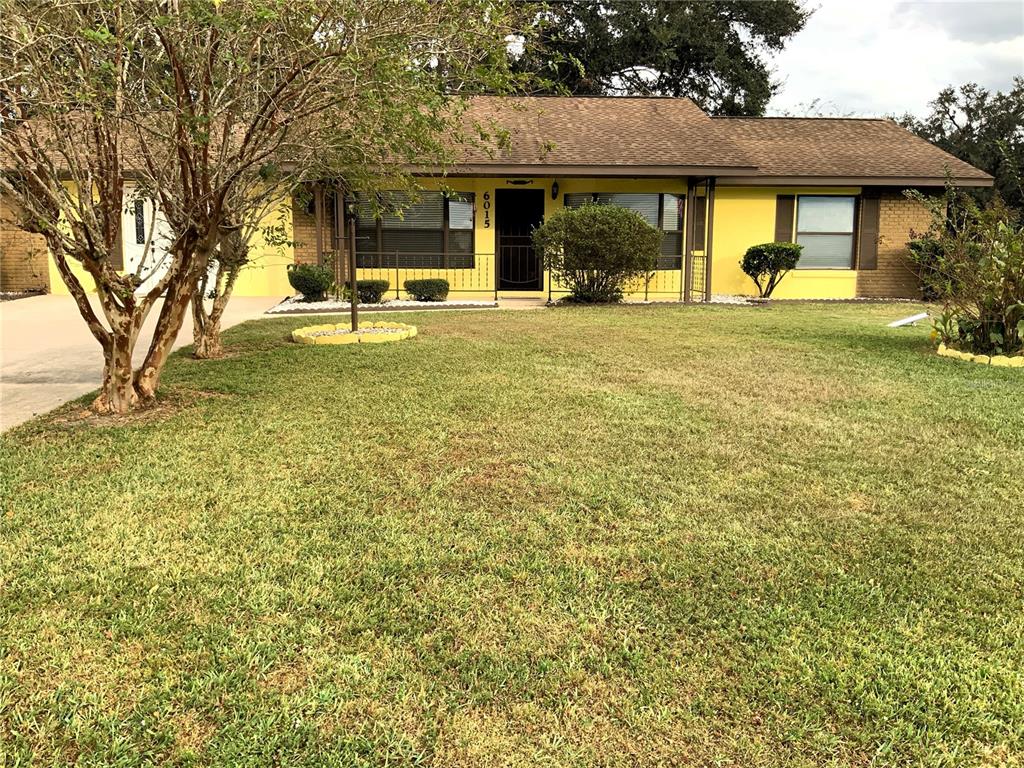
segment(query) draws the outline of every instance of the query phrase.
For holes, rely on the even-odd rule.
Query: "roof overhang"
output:
[[[819,176],[774,176],[752,175],[732,175],[719,181],[720,186],[848,186],[927,187],[944,187],[947,181],[946,177],[892,177],[870,176],[861,177]],[[960,178],[954,177],[950,179],[954,185],[962,187],[993,187],[993,178]]]
[[[691,176],[709,177],[748,176],[757,169],[752,166],[736,167],[634,165],[567,165],[545,164],[486,164],[460,164],[442,171],[434,168],[416,167],[410,169],[413,174],[427,176],[472,177],[620,177],[677,178]]]

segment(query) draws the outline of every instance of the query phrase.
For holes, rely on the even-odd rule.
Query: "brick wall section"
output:
[[[900,192],[884,193],[880,201],[878,258],[876,270],[859,270],[857,274],[857,295],[861,297],[878,298],[916,298],[920,296],[919,283],[908,256],[907,243],[911,238],[911,233],[923,233],[930,226],[930,216],[927,210],[918,203],[908,200]]]
[[[18,216],[13,203],[0,197],[0,290],[13,292],[32,291],[49,291],[47,248],[41,236],[29,233],[19,228],[16,223]]]
[[[310,264],[317,264],[317,257],[316,221],[314,216],[306,211],[305,207],[293,199],[293,240],[295,241],[294,256],[295,263]],[[333,243],[333,217],[330,210],[324,210],[324,224],[323,247],[325,252],[330,251]],[[330,201],[326,202],[325,209],[329,207]]]

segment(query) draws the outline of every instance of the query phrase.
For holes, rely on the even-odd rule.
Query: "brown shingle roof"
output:
[[[605,97],[475,97],[470,103],[465,119],[486,126],[493,123],[511,132],[511,147],[495,149],[491,156],[479,147],[467,148],[459,165],[496,167],[500,166],[555,167],[598,166],[626,170],[633,168],[691,169],[712,168],[748,173],[753,171],[754,165],[740,148],[719,130],[709,116],[687,98]]]
[[[784,177],[827,177],[914,178],[943,180],[947,166],[957,181],[988,181],[991,176],[947,153],[889,120],[836,118],[716,118],[712,121],[753,157],[758,167],[757,176]]]
[[[457,166],[457,174],[527,174],[532,173],[641,176],[701,175],[738,176],[752,184],[759,178],[796,183],[818,179],[843,180],[856,184],[943,183],[947,166],[958,183],[990,185],[991,177],[889,121],[878,119],[788,118],[711,118],[687,98],[629,97],[480,97],[471,98],[465,120],[485,127],[494,124],[510,132],[511,146],[503,148],[466,147]]]

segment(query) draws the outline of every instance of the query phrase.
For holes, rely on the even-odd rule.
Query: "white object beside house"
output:
[[[905,318],[894,321],[888,324],[888,327],[893,328],[901,327],[914,324],[919,321],[926,320],[929,315],[925,312],[917,314]]]

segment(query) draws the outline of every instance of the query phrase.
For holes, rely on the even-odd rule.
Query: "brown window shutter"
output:
[[[778,195],[776,205],[775,242],[794,242],[793,224],[795,208],[795,195]]]
[[[880,199],[878,192],[866,192],[861,198],[860,230],[858,235],[859,249],[858,268],[862,270],[877,270],[878,245],[879,237]]]
[[[705,248],[705,235],[706,221],[707,197],[696,197],[694,201],[694,209],[695,223],[693,250],[702,252]]]

